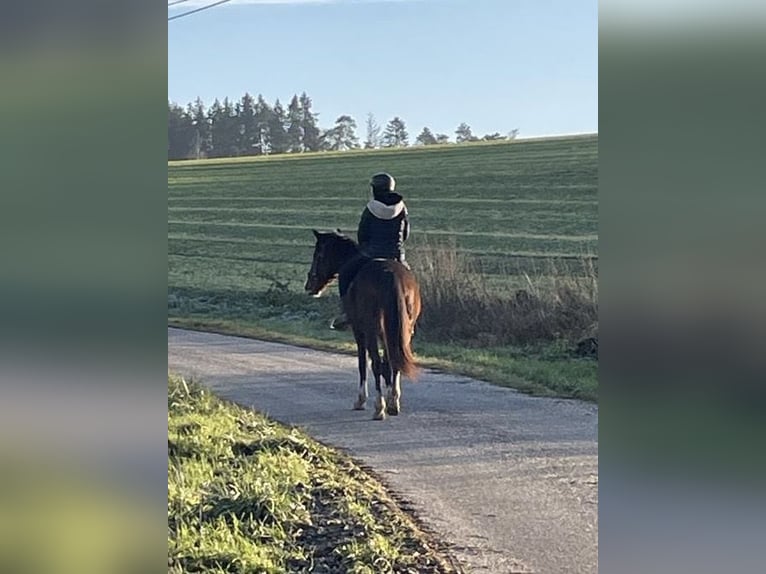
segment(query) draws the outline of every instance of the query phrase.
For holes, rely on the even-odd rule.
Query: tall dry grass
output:
[[[471,345],[531,344],[559,340],[574,343],[584,338],[597,336],[598,320],[598,292],[597,269],[592,259],[584,258],[574,263],[549,261],[538,268],[533,274],[511,268],[503,270],[508,284],[490,281],[479,265],[457,249],[454,242],[420,244],[411,254],[410,260],[420,282],[423,302],[423,312],[417,331],[429,340],[460,342]]]

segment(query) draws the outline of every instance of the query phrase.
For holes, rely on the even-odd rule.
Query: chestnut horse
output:
[[[369,258],[363,255],[355,241],[339,232],[322,233],[312,230],[316,238],[315,251],[304,290],[318,298],[329,284],[340,275],[350,283],[342,303],[353,332],[357,347],[359,378],[359,394],[353,409],[363,410],[368,397],[367,384],[367,356],[370,360],[378,396],[374,416],[374,420],[384,420],[386,413],[397,416],[400,411],[401,384],[400,374],[414,379],[418,371],[411,348],[411,340],[421,309],[419,286],[413,273],[403,264],[395,260]],[[381,375],[389,390],[387,405],[381,389]],[[384,356],[380,355],[379,344]]]

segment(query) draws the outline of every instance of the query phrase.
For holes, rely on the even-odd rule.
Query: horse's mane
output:
[[[341,252],[349,256],[361,254],[359,243],[351,237],[343,233],[339,228],[330,233],[332,233],[331,237],[337,241],[337,246]]]
[[[350,244],[358,248],[358,244],[356,240],[342,232],[339,228],[331,232],[335,237],[341,240],[342,242]]]

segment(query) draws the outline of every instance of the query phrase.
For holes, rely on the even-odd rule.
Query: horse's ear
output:
[[[317,239],[321,236],[320,235],[319,232],[314,229],[311,230]]]
[[[336,231],[338,235],[343,235],[343,233],[341,229],[340,228],[336,228]]]

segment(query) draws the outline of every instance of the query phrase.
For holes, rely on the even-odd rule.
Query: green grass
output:
[[[297,430],[286,428],[257,413],[220,400],[201,387],[172,376],[168,380],[168,572],[262,572],[266,573],[301,572],[451,572],[455,570],[411,518],[402,512],[380,484],[348,458],[316,442]]]
[[[369,174],[383,170],[393,173],[409,207],[413,232],[407,246],[411,260],[417,261],[418,250],[439,241],[454,241],[457,251],[476,263],[495,292],[507,295],[527,285],[527,275],[539,278],[555,267],[557,273],[581,273],[580,257],[597,255],[598,211],[597,188],[598,135],[425,148],[175,162],[168,163],[168,310],[170,322],[266,336],[314,346],[347,347],[351,337],[328,332],[325,326],[338,306],[336,295],[323,302],[300,297],[314,246],[310,228],[355,231],[360,213],[368,198]],[[575,359],[559,345],[489,348],[480,341],[452,343],[432,337],[416,341],[416,351],[441,366],[540,394],[597,398],[596,364]]]

